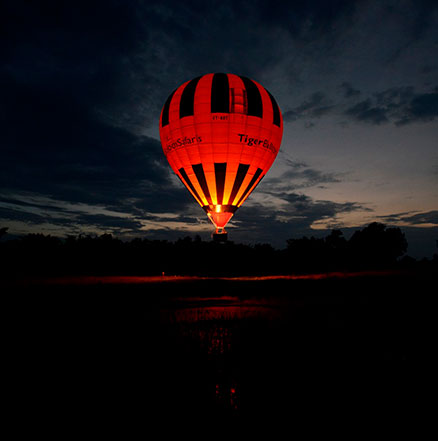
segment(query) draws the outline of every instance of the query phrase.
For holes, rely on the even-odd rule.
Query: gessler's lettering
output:
[[[276,155],[277,150],[273,143],[266,139],[262,139],[251,137],[246,134],[239,133],[237,135],[240,143],[243,143],[250,147],[255,146],[260,146],[269,150]],[[166,152],[170,152],[176,149],[189,145],[197,143],[202,143],[203,141],[202,137],[199,136],[189,137],[186,136],[182,138],[178,138],[174,141],[166,145]]]
[[[249,146],[261,146],[271,151],[275,154],[277,153],[277,149],[275,147],[271,141],[270,143],[268,139],[261,139],[249,137],[247,134],[239,134],[237,135],[239,138],[239,142],[247,144]]]
[[[199,136],[195,136],[190,138],[188,137],[181,138],[177,138],[174,142],[171,143],[166,145],[166,151],[169,152],[175,149],[191,144],[197,143],[201,143],[203,139]]]

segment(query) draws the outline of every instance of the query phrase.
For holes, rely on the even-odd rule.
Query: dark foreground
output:
[[[388,419],[388,412],[394,411],[407,425],[413,404],[412,395],[425,390],[424,378],[411,373],[407,366],[414,364],[426,369],[436,347],[430,335],[435,315],[433,304],[435,279],[432,274],[369,274],[346,277],[252,280],[196,279],[175,280],[103,279],[64,279],[6,285],[13,306],[5,309],[8,323],[6,337],[13,392],[10,404],[33,427],[50,432],[62,426],[62,433],[82,433],[86,425],[88,434],[99,434],[101,429],[127,434],[134,427],[145,434],[158,425],[163,435],[183,420],[182,433],[188,433],[205,423],[224,428],[231,422],[245,421],[253,423],[284,421],[293,426],[309,421],[334,425],[365,418],[370,422]]]

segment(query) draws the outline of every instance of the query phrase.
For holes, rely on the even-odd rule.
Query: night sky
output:
[[[183,82],[210,72],[236,73],[257,80],[274,95],[284,116],[284,134],[280,153],[269,173],[226,227],[233,242],[268,243],[282,249],[290,237],[325,236],[332,228],[341,228],[347,239],[354,230],[375,221],[402,228],[409,243],[408,255],[419,258],[437,253],[438,225],[438,1],[417,0],[369,1],[335,0],[275,2],[269,1],[33,1],[5,0],[0,7],[0,227],[7,227],[10,236],[37,232],[59,236],[110,233],[123,239],[141,237],[173,240],[188,235],[209,239],[213,227],[204,212],[169,168],[160,145],[158,127],[161,108],[170,93]]]

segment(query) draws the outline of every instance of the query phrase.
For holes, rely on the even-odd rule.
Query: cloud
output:
[[[326,183],[327,184],[339,183],[344,181],[349,173],[343,172],[332,172],[322,171],[311,167],[307,164],[303,162],[296,162],[286,158],[283,154],[282,158],[289,168],[278,177],[267,177],[263,183],[263,191],[268,192],[277,193],[280,191],[288,191],[313,187],[324,188]]]
[[[344,111],[345,115],[356,121],[361,122],[378,125],[386,123],[392,123],[398,126],[419,122],[424,122],[431,121],[438,117],[438,92],[416,93],[413,87],[409,86],[404,87],[396,87],[387,89],[351,106]]]
[[[344,98],[350,98],[359,96],[361,94],[360,90],[354,88],[350,82],[345,81],[338,87],[342,90]]]
[[[333,34],[335,35],[343,23],[348,23],[350,18],[356,10],[356,3],[346,0],[336,0],[329,3],[323,0],[315,0],[306,2],[293,2],[284,7],[273,7],[271,2],[267,1],[257,1],[258,19],[280,26],[289,32],[293,38],[307,42],[313,41],[320,38],[322,34],[327,37]]]
[[[0,76],[3,81],[2,102],[6,110],[0,121],[0,188],[11,193],[33,192],[56,200],[95,205],[104,204],[117,210],[124,209],[129,200],[136,199],[138,206],[149,211],[183,210],[190,201],[190,197],[179,183],[175,183],[172,173],[163,154],[160,142],[153,138],[133,133],[124,128],[110,125],[96,117],[92,111],[93,103],[75,99],[69,90],[52,90],[32,84],[24,84],[7,72]]]
[[[283,113],[284,121],[290,123],[299,120],[305,120],[305,128],[312,128],[315,124],[312,120],[328,116],[347,116],[351,121],[373,125],[379,125],[392,123],[396,126],[401,126],[412,123],[434,121],[438,116],[438,88],[435,87],[427,91],[417,92],[413,86],[392,87],[372,94],[358,101],[363,95],[360,91],[347,82],[343,82],[338,89],[342,94],[341,99],[333,99],[320,91],[315,92],[299,105]],[[332,95],[336,97],[336,90],[334,90]]]
[[[414,227],[438,227],[438,210],[434,210],[430,211],[424,212],[413,211],[396,213],[382,216],[376,216],[381,220],[392,224],[399,225]]]
[[[344,114],[348,116],[357,121],[365,122],[373,124],[380,124],[388,122],[388,119],[386,115],[386,109],[378,106],[373,106],[371,99],[367,99],[356,104],[345,111]]]
[[[413,121],[431,121],[438,117],[438,93],[431,93],[421,94],[414,97],[406,110],[405,116],[399,122],[399,124],[404,124],[409,123]]]
[[[26,192],[28,193],[0,193],[0,221],[3,225],[12,226],[14,231],[20,233],[33,231],[64,236],[68,234],[100,234],[108,232],[124,236],[137,236],[143,231],[151,232],[175,230],[177,232],[202,230],[209,222],[203,218],[204,212],[192,201],[186,210],[178,212],[149,212],[136,200],[132,199],[123,204],[108,206],[101,204],[78,203],[54,199],[45,195]]]
[[[315,221],[327,218],[332,218],[341,213],[348,213],[359,210],[362,211],[372,211],[363,205],[356,202],[351,202],[339,203],[331,201],[315,200],[307,195],[294,193],[283,193],[276,196],[287,202],[287,209],[282,211],[294,213],[292,214],[300,213],[300,216],[304,216],[313,223]]]
[[[420,72],[423,74],[427,74],[436,72],[438,70],[438,66],[437,65],[429,64],[425,64],[422,68],[421,66]]]
[[[93,114],[93,97],[88,101],[71,95],[72,90],[52,88],[22,81],[15,75],[2,71],[0,75],[4,87],[2,95],[5,112],[0,119],[0,187],[2,191],[2,218],[10,222],[21,222],[22,231],[26,225],[50,224],[54,231],[78,231],[81,227],[98,231],[110,227],[115,231],[118,223],[120,231],[140,229],[143,225],[141,216],[146,213],[185,212],[192,203],[192,198],[182,184],[175,179],[163,153],[160,142],[153,138],[132,132],[126,128],[111,125]]]
[[[133,66],[149,35],[148,24],[139,13],[137,2],[122,3],[114,1],[97,0],[92,3],[78,2],[44,2],[30,3],[18,0],[14,2],[8,2],[2,10],[1,26],[5,34],[1,42],[2,56],[2,66],[0,72],[14,78],[22,93],[28,92],[31,99],[35,90],[46,94],[50,104],[55,94],[68,99],[75,105],[82,105],[89,113],[110,118],[126,128],[151,123],[152,118],[145,119],[144,105],[147,95],[157,89],[152,76],[142,69],[142,79],[134,74],[139,71]],[[59,111],[68,112],[68,102],[58,107]],[[32,111],[32,107],[23,107],[25,114]]]
[[[334,106],[324,93],[317,91],[311,95],[309,99],[305,101],[298,106],[288,111],[284,112],[283,116],[284,120],[288,122],[292,122],[300,119],[319,118],[327,114],[333,110]]]
[[[438,226],[438,210],[432,210],[432,211],[420,213],[417,213],[410,216],[406,216],[402,218],[402,220],[411,224],[412,225],[417,225],[419,226],[425,224],[432,224],[436,226]]]
[[[332,201],[316,200],[309,196],[294,192],[279,192],[272,195],[271,199],[265,198],[262,203],[249,199],[236,213],[229,228],[232,237],[241,240],[268,242],[278,247],[283,247],[288,238],[321,234],[320,230],[326,231],[328,225],[339,227],[342,222],[337,218],[344,214],[355,212],[372,211],[371,209],[357,202],[336,203]],[[235,231],[232,227],[238,227]]]

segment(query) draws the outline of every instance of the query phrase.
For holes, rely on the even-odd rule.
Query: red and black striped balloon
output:
[[[218,230],[222,230],[234,213],[242,204],[269,170],[280,148],[283,130],[283,122],[280,110],[274,98],[266,89],[256,82],[248,78],[232,74],[214,73],[198,77],[181,85],[168,98],[161,112],[160,125],[160,136],[163,149],[171,167],[196,200],[206,212]]]

